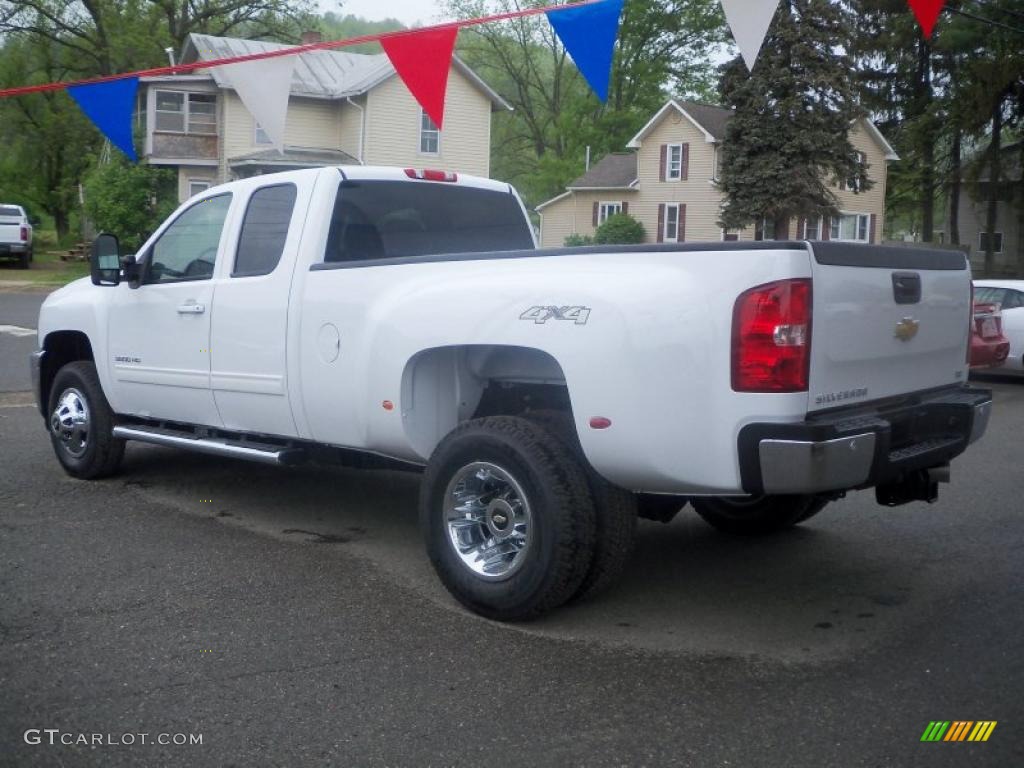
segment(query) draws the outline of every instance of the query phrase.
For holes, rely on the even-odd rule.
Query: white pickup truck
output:
[[[4,204],[0,203],[0,258],[12,258],[17,259],[19,266],[24,269],[28,269],[33,257],[33,228],[24,209],[20,205]]]
[[[629,557],[637,515],[668,519],[688,502],[712,525],[734,533],[766,533],[796,525],[848,490],[874,487],[882,504],[934,499],[951,460],[984,433],[991,409],[991,393],[966,386],[972,281],[961,253],[819,242],[698,243],[538,250],[521,200],[509,185],[445,172],[363,167],[336,167],[255,177],[212,188],[182,205],[132,257],[118,257],[116,239],[101,235],[94,247],[92,276],[52,293],[41,308],[38,351],[32,357],[39,402],[57,457],[73,477],[98,478],[116,471],[128,439],[281,465],[330,455],[425,467],[419,511],[428,553],[442,581],[460,602],[496,619],[523,619],[609,585]]]

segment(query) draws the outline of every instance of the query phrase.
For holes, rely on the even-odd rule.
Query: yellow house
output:
[[[489,176],[491,115],[494,111],[512,108],[461,60],[453,58],[446,97],[444,130],[439,130],[409,93],[385,54],[365,55],[338,50],[309,52],[297,55],[289,102],[284,151],[275,148],[216,67],[186,75],[141,78],[137,118],[144,135],[143,162],[177,169],[180,201],[210,186],[233,179],[261,173],[338,164],[391,165],[442,169],[483,176]],[[184,46],[180,63],[209,60],[284,48],[281,44],[191,33]],[[303,43],[319,41],[318,34],[304,36]]]
[[[724,196],[717,183],[719,152],[732,113],[724,108],[673,99],[668,101],[627,145],[628,152],[608,154],[567,187],[564,193],[536,207],[541,219],[541,244],[546,247],[561,246],[569,234],[592,235],[599,224],[616,212],[628,213],[644,225],[647,242],[783,239],[828,239],[879,242],[884,224],[887,163],[899,157],[871,121],[863,117],[852,124],[849,137],[874,186],[860,191],[856,180],[834,186],[842,216],[823,222],[816,219],[784,222],[765,221],[741,231],[723,231],[717,223]]]

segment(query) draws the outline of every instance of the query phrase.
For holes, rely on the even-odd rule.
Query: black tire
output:
[[[440,579],[453,596],[472,611],[491,619],[506,621],[527,619],[557,607],[574,595],[586,577],[593,555],[596,517],[584,470],[564,444],[547,430],[522,418],[498,416],[468,421],[449,433],[434,450],[424,474],[420,497],[420,520],[428,554]],[[475,572],[459,555],[449,534],[445,508],[450,485],[474,463],[484,463],[499,468],[518,484],[530,510],[529,536],[518,561],[507,575],[488,576]]]
[[[26,251],[19,254],[18,263],[18,267],[21,269],[29,269],[29,264],[31,259],[30,254]]]
[[[583,581],[571,600],[585,599],[601,593],[617,581],[626,568],[633,553],[637,524],[637,500],[635,495],[609,482],[596,472],[586,459],[571,415],[558,411],[537,411],[528,415],[529,419],[552,431],[585,469],[589,489],[594,502],[596,531],[593,559]]]
[[[788,529],[808,519],[822,510],[830,499],[812,495],[779,495],[740,499],[709,497],[693,497],[691,502],[698,514],[709,524],[719,530],[733,535],[766,535]]]
[[[51,441],[57,457],[65,471],[71,476],[82,479],[95,479],[111,475],[118,469],[125,450],[125,441],[113,437],[114,415],[103,393],[94,364],[90,361],[76,361],[64,365],[55,376],[50,392],[48,407],[48,424]],[[61,426],[67,424],[57,413],[58,407],[63,405],[62,412],[67,415],[78,409],[69,406],[75,396],[85,408],[87,428],[83,431],[84,439],[63,439]]]

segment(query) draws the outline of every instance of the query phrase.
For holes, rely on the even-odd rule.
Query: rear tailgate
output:
[[[965,255],[958,251],[823,242],[812,244],[813,310],[808,410],[813,411],[846,406],[965,382],[972,300],[970,276]]]
[[[20,213],[17,209],[10,206],[0,206],[0,242],[7,243],[16,243],[21,242],[21,232],[22,218]]]

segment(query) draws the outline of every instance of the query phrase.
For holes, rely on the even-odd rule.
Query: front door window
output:
[[[212,197],[196,203],[181,214],[161,235],[151,248],[145,275],[144,283],[163,283],[210,279],[212,276],[225,219],[231,202],[231,195],[225,194]]]

